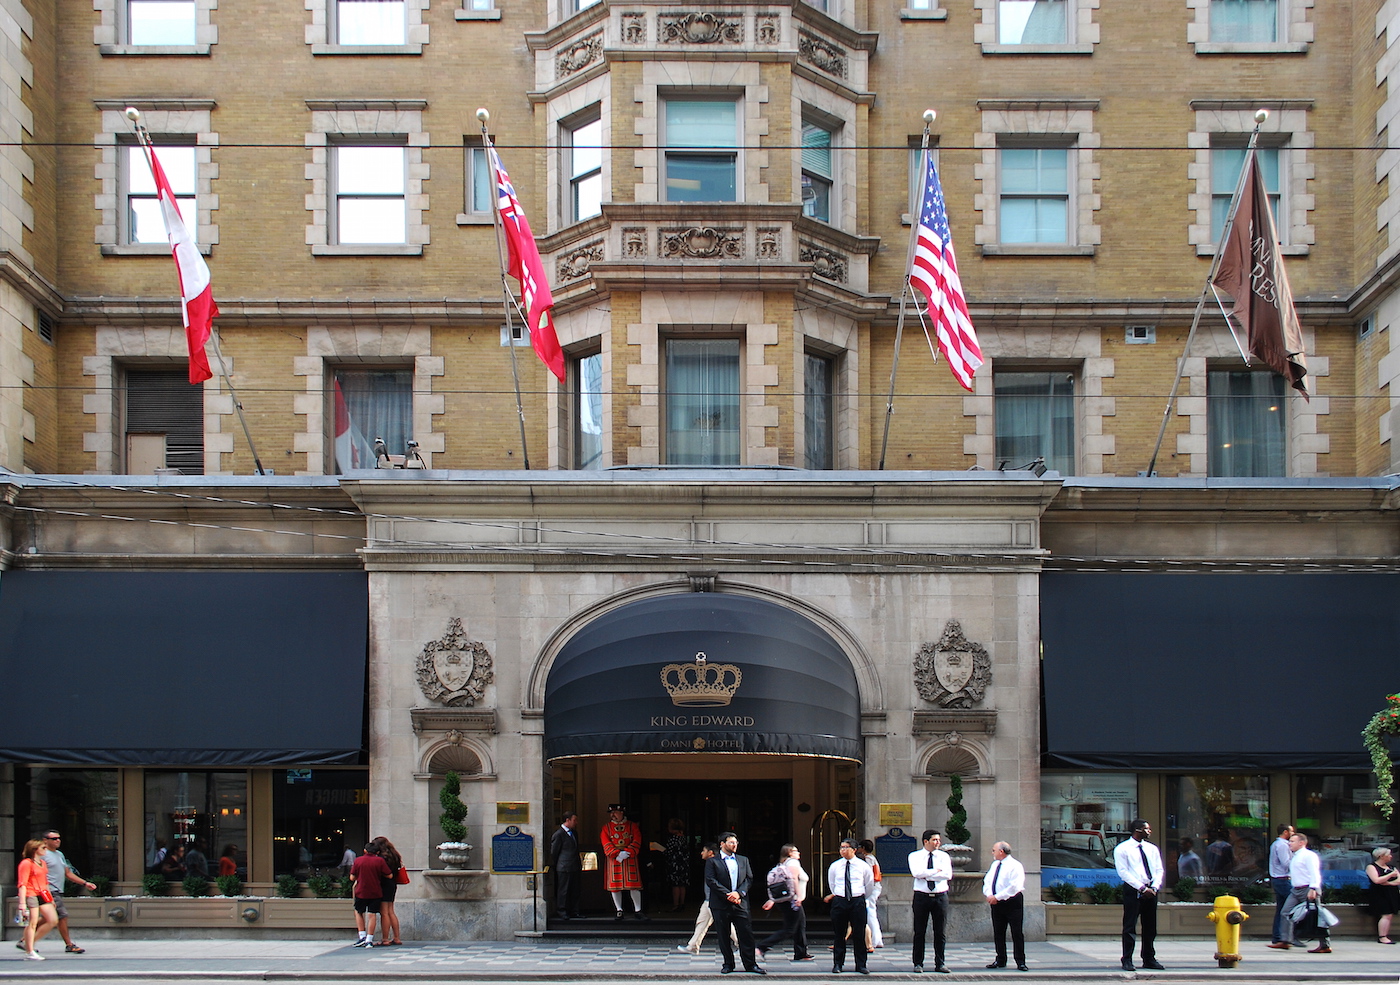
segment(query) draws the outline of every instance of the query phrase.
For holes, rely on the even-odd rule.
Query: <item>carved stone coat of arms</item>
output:
[[[483,643],[467,639],[459,618],[449,620],[448,630],[444,636],[425,645],[417,661],[417,676],[421,689],[427,698],[449,706],[474,704],[482,698],[486,685],[493,682],[492,657]]]
[[[923,644],[914,660],[914,673],[916,688],[923,699],[945,708],[968,708],[981,701],[991,680],[991,667],[989,655],[983,645],[967,640],[958,621],[949,619],[943,634],[937,642]]]

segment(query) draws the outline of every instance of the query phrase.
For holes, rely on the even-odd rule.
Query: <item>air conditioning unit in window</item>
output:
[[[1128,325],[1125,330],[1125,343],[1130,344],[1155,344],[1155,326],[1149,325]]]

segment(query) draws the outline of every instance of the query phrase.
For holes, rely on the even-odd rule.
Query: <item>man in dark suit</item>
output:
[[[556,911],[558,917],[563,920],[580,917],[579,906],[580,882],[582,867],[575,830],[577,820],[575,812],[567,812],[563,817],[561,825],[553,834],[550,849],[550,864],[555,873]]]
[[[748,900],[748,895],[752,880],[752,872],[748,858],[737,854],[737,837],[732,831],[719,834],[720,853],[706,862],[704,877],[707,896],[716,927],[722,956],[721,974],[728,974],[735,971],[733,947],[730,937],[731,925],[737,933],[740,955],[745,970],[760,975],[767,974],[757,963]]]

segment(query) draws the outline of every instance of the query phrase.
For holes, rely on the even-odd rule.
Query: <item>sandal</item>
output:
[[[75,944],[70,943],[65,948],[66,953],[80,954],[85,953],[85,949]]]
[[[1388,937],[1378,937],[1378,943],[1392,945],[1396,943],[1396,942]]]

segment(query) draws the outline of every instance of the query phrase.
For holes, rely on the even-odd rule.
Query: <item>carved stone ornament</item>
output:
[[[990,658],[983,645],[966,640],[958,620],[949,620],[942,636],[936,643],[923,643],[914,661],[914,676],[916,688],[923,699],[946,708],[968,708],[981,701],[992,678]]]
[[[623,251],[624,257],[630,259],[645,258],[647,254],[647,229],[632,227],[622,229]]]
[[[556,78],[562,78],[580,71],[599,58],[603,47],[602,32],[597,32],[575,42],[557,53],[556,58]]]
[[[757,255],[759,260],[782,260],[782,247],[781,230],[762,228],[757,230]]]
[[[662,231],[660,253],[664,260],[678,257],[704,259],[739,259],[743,257],[743,244],[740,232],[733,230],[723,230],[712,227],[691,227],[678,231]]]
[[[798,258],[799,262],[812,263],[814,272],[817,276],[836,282],[843,283],[847,280],[848,258],[823,247],[805,243],[800,245]]]
[[[801,31],[799,35],[799,55],[822,71],[839,78],[846,78],[847,51],[823,39]]]
[[[692,12],[659,21],[660,41],[664,44],[740,44],[744,41],[743,22],[732,15],[712,12]]]
[[[632,45],[640,45],[646,43],[647,35],[645,14],[639,13],[623,13],[621,17],[621,35],[622,43]]]
[[[756,14],[755,22],[756,40],[759,45],[776,45],[779,41],[779,19],[777,15],[765,13]]]
[[[486,685],[494,680],[491,655],[482,642],[466,640],[460,618],[453,617],[449,622],[446,635],[425,645],[417,661],[417,678],[424,695],[430,700],[438,701],[445,705],[472,705],[482,698]]]
[[[575,280],[587,276],[592,263],[605,260],[603,241],[596,241],[579,247],[557,257],[557,281]]]

